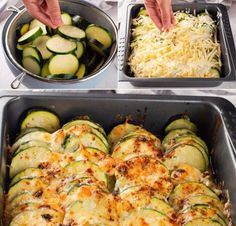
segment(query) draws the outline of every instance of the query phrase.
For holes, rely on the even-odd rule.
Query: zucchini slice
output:
[[[88,27],[91,23],[87,21],[87,20],[82,17],[78,15],[74,15],[76,16],[73,16],[72,20],[73,20],[74,25],[84,30]]]
[[[49,149],[42,147],[31,147],[29,148],[24,150],[19,153],[15,156],[13,158],[10,167],[10,178],[14,177],[15,175],[24,170],[28,168],[42,168],[49,163],[50,163],[52,155],[51,151]]]
[[[51,112],[44,110],[33,110],[32,112],[31,110],[23,120],[21,124],[21,130],[25,130],[24,129],[37,127],[42,128],[47,131],[51,133],[54,132],[60,128],[60,120],[57,115]]]
[[[185,225],[187,222],[191,221],[196,218],[210,218],[215,221],[220,222],[222,226],[227,226],[227,225],[224,219],[223,213],[221,212],[217,209],[213,207],[206,205],[196,205],[198,206],[193,206],[180,212],[179,216],[179,220],[181,223],[181,225]]]
[[[23,171],[19,173],[15,176],[14,177],[11,181],[9,186],[11,187],[13,186],[21,180],[26,179],[30,179],[43,177],[44,175],[41,169],[35,168],[28,168]]]
[[[57,35],[55,35],[48,40],[46,44],[47,49],[52,52],[58,54],[67,54],[71,53],[75,51],[77,47],[75,42],[73,41],[68,40]]]
[[[30,210],[21,212],[21,213],[14,217],[10,224],[10,226],[23,226],[21,225],[28,226],[32,226],[32,222],[34,222],[33,226],[34,225],[43,226],[62,225],[63,220],[63,216],[62,212],[57,211],[54,209],[53,209],[45,207],[34,210]]]
[[[49,69],[48,68],[49,62],[47,61],[43,66],[41,72],[41,76],[44,77],[48,77],[46,76],[50,75]]]
[[[139,126],[138,126],[131,124],[127,122],[118,125],[113,128],[109,134],[107,138],[108,138],[108,143],[112,146],[114,146],[121,138],[125,136],[131,132],[136,131],[134,130],[143,129]]]
[[[71,16],[67,13],[63,12],[61,15],[61,18],[64,25],[72,25],[72,20]]]
[[[40,27],[42,30],[42,34],[45,35],[47,34],[46,26],[38,20],[37,19],[33,19],[30,24],[29,29],[30,30],[35,29],[33,28]]]
[[[42,58],[41,53],[37,50],[38,49],[32,46],[27,46],[29,47],[25,47],[22,53],[23,58],[30,56],[35,57],[33,58],[37,59],[38,62],[41,62],[42,60]]]
[[[14,156],[20,152],[31,147],[43,147],[47,148],[48,147],[48,143],[44,142],[45,141],[36,140],[33,140],[23,143],[15,150],[14,155]]]
[[[207,205],[212,206],[217,208],[221,211],[223,212],[225,208],[222,202],[218,199],[207,195],[202,194],[200,195],[195,195],[185,198],[183,204],[184,204],[182,208],[185,209],[192,206],[203,205]]]
[[[43,60],[47,60],[48,59],[52,56],[52,52],[48,51],[48,50],[46,46],[47,41],[51,38],[50,37],[45,35],[41,36],[37,38],[33,41],[33,44],[38,50],[40,52],[43,59]]]
[[[141,15],[145,16],[148,16],[148,14],[147,10],[143,7],[141,7],[139,12],[137,16],[138,17],[143,16]]]
[[[198,218],[194,219],[186,224],[184,225],[187,226],[200,226],[198,225],[205,226],[223,226],[222,224],[217,221],[210,218]]]
[[[182,129],[186,129],[190,130],[195,133],[197,132],[197,128],[196,125],[187,119],[183,118],[181,118],[176,120],[175,120],[168,125],[165,129],[165,133],[167,133],[171,131],[171,130]]]
[[[164,214],[153,209],[141,209],[141,210],[130,213],[127,218],[124,219],[121,224],[122,226],[139,225],[157,226],[158,225],[169,226],[173,226],[172,220]]]
[[[165,150],[169,149],[169,145],[173,145],[173,142],[175,142],[175,139],[182,136],[189,135],[195,135],[195,133],[190,130],[186,129],[176,129],[171,131],[166,135],[162,141],[162,145],[164,149]]]
[[[51,139],[51,134],[42,130],[41,130],[37,128],[32,128],[31,130],[30,128],[28,132],[28,130],[21,135],[19,137],[13,145],[10,152],[13,153],[14,153],[17,148],[21,145],[27,142],[35,140],[40,141],[47,142],[45,143],[50,143]]]
[[[187,164],[198,169],[202,172],[205,172],[203,171],[207,170],[206,161],[204,156],[202,152],[197,148],[193,146],[189,145],[180,145],[172,150],[164,156],[164,164],[171,170],[175,168],[177,166],[182,163]]]
[[[68,25],[65,25],[58,28],[58,30],[59,35],[60,35],[65,38],[73,39],[77,41],[81,41],[85,40],[86,36],[85,32],[81,29],[77,27]]]
[[[35,57],[31,56],[26,56],[28,57],[24,57],[22,60],[22,64],[25,69],[30,72],[36,75],[40,75],[41,71],[41,67],[39,62]]]
[[[88,67],[91,72],[91,69],[93,69],[97,63],[98,58],[98,54],[97,53],[93,53],[93,54],[88,63]]]
[[[162,189],[168,189],[167,194],[169,192],[170,193],[172,189],[172,184],[167,182],[170,178],[170,174],[168,169],[159,161],[155,159],[151,158],[147,156],[139,156],[141,157],[136,157],[129,160],[125,162],[118,163],[116,167],[115,173],[116,179],[116,190],[124,190],[128,187],[129,187],[142,184],[145,185],[152,187],[154,189],[159,189],[161,184]]]
[[[185,182],[187,183],[183,183],[176,186],[170,195],[169,200],[170,204],[175,208],[180,208],[182,205],[182,201],[189,197],[197,195],[207,195],[214,198],[219,200],[218,196],[208,187],[204,184],[203,183],[191,182]]]
[[[88,40],[88,44],[95,52],[104,57],[108,56],[107,55],[107,49],[100,43],[96,40],[94,39],[89,38]]]
[[[29,31],[29,28],[30,26],[27,22],[25,25],[24,23],[20,29],[20,32],[21,36],[22,36]]]
[[[220,78],[221,76],[221,75],[220,71],[216,68],[211,68],[213,69],[210,69],[209,73],[211,78]]]
[[[120,142],[116,144],[116,145],[113,150],[112,156],[114,159],[126,161],[134,157],[139,156],[145,155],[154,157],[155,158],[160,157],[162,154],[157,141],[141,135],[139,136],[133,135],[135,136],[128,137],[124,139],[120,140]]]
[[[93,177],[99,181],[104,183],[106,186],[107,188],[108,182],[108,178],[107,176],[98,166],[87,160],[81,160],[72,163],[66,166],[64,171],[65,175],[69,176],[67,175],[73,176],[78,179],[80,178],[87,177]]]
[[[38,191],[42,191],[45,186],[46,186],[42,181],[41,179],[37,178],[30,178],[26,179],[23,179],[19,181],[9,189],[7,196],[7,200],[10,202],[18,195],[20,194],[27,193],[33,194]]]
[[[63,126],[62,128],[66,130],[67,130],[71,127],[75,126],[76,125],[83,125],[91,127],[97,130],[101,133],[106,137],[106,134],[104,130],[101,125],[90,120],[82,119],[76,119],[74,120],[73,120],[69,122],[64,125]]]
[[[108,31],[104,28],[95,25],[91,25],[87,27],[86,32],[85,30],[88,39],[94,39],[98,41],[100,43],[106,48],[109,49],[107,48],[111,47],[113,41],[112,36],[109,31]]]
[[[77,72],[76,73],[77,78],[79,79],[83,78],[86,74],[86,68],[85,64],[81,63]]]
[[[53,56],[49,62],[49,70],[50,74],[55,75],[65,74],[74,75],[78,70],[79,66],[79,62],[75,55],[71,54],[67,54],[63,55],[57,55]]]
[[[16,46],[17,50],[21,51],[25,49],[23,48],[25,48],[31,45],[33,43],[31,42],[28,43],[23,45],[20,45],[19,42]]]
[[[55,75],[48,75],[47,78],[57,80],[65,80],[76,79],[76,76],[75,75],[67,74],[57,74]]]
[[[78,59],[80,59],[84,53],[85,52],[85,48],[83,43],[81,42],[77,42],[77,48],[75,52],[76,55]]]
[[[43,32],[41,28],[39,27],[35,27],[34,29],[30,30],[27,32],[22,36],[18,39],[18,43],[21,45],[23,45],[33,41],[38,37],[42,35]]]

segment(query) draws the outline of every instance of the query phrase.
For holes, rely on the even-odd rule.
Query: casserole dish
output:
[[[131,3],[127,7],[126,18],[122,21],[127,21],[127,24],[123,23],[121,28],[119,50],[119,59],[120,63],[119,80],[122,81],[129,82],[135,86],[142,87],[212,87],[220,85],[224,81],[236,81],[235,68],[236,68],[235,61],[233,60],[236,56],[235,46],[228,16],[227,9],[224,5],[218,4],[209,4],[191,3],[177,4],[173,5],[173,11],[184,11],[195,14],[207,10],[216,22],[217,24],[217,35],[221,46],[222,58],[222,64],[223,62],[221,77],[219,78],[151,78],[138,78],[133,75],[128,64],[128,59],[131,51],[130,47],[131,39],[132,19],[136,17],[141,7],[143,7],[143,4]]]

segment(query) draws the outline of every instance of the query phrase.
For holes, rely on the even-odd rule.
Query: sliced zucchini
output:
[[[143,129],[139,126],[138,126],[131,124],[127,122],[118,125],[113,128],[109,134],[107,138],[108,138],[108,143],[112,146],[114,146],[121,138],[125,136],[131,132],[136,131],[134,130]]]
[[[171,176],[172,182],[175,182],[173,183],[178,184],[192,181],[193,182],[200,182],[202,179],[202,175],[200,171],[198,169],[187,164],[180,164],[172,171]]]
[[[73,135],[69,135],[68,137],[67,135],[63,144],[64,150],[65,153],[69,153],[77,151],[81,146],[80,144],[80,140],[77,136]]]
[[[182,118],[175,120],[168,125],[165,129],[165,133],[167,133],[173,130],[180,129],[186,129],[190,130],[195,133],[197,132],[197,128],[196,125],[187,119],[183,118]]]
[[[63,12],[61,15],[61,18],[64,25],[72,25],[72,20],[71,16],[67,13]]]
[[[100,43],[106,48],[112,47],[111,46],[113,41],[112,36],[109,31],[108,31],[104,28],[95,25],[91,25],[87,27],[86,32],[85,30],[88,39],[94,39],[98,41]]]
[[[81,29],[77,27],[69,25],[65,25],[58,28],[58,30],[59,35],[60,35],[65,38],[73,39],[78,41],[82,41],[85,40],[86,36],[85,32]]]
[[[75,55],[71,54],[66,54],[62,55],[56,55],[51,58],[49,64],[49,70],[50,74],[54,75],[67,74],[74,75],[78,70],[79,66],[79,62]]]
[[[28,43],[23,45],[21,45],[18,43],[16,47],[17,49],[18,50],[20,51],[25,50],[23,49],[31,45],[33,43],[31,42]]]
[[[89,38],[91,39],[88,39],[88,44],[95,52],[104,57],[108,56],[107,55],[107,50],[102,44],[97,41],[98,40],[93,39]]]
[[[13,145],[10,152],[13,153],[14,153],[17,148],[21,145],[27,142],[34,140],[46,142],[46,143],[50,143],[51,139],[51,134],[46,132],[45,131],[41,129],[41,130],[37,128],[33,128],[26,131],[16,139],[16,141]]]
[[[45,132],[45,130],[41,128],[35,128],[37,127],[33,128],[28,128],[22,131],[20,131],[20,134],[16,137],[16,141],[23,137],[24,136],[29,133],[40,131]]]
[[[88,63],[88,67],[91,72],[91,69],[93,69],[97,63],[98,58],[98,54],[97,53],[93,53],[93,54]]]
[[[19,173],[15,176],[14,177],[11,181],[9,186],[11,187],[20,181],[20,180],[25,179],[30,179],[43,177],[44,175],[42,170],[37,168],[28,168],[23,171]]]
[[[199,149],[193,146],[189,145],[183,145],[175,148],[168,153],[164,156],[164,164],[171,170],[172,170],[177,166],[182,163],[187,164],[198,169],[202,172],[203,172],[206,170],[207,170],[206,162],[205,158],[202,153]]]
[[[89,177],[93,177],[99,181],[103,182],[107,187],[108,183],[108,178],[107,176],[98,166],[87,160],[80,160],[82,161],[77,161],[70,164],[65,167],[65,172],[64,170],[65,175],[69,176],[67,175],[73,176],[76,178]]]
[[[90,25],[90,22],[89,22],[80,16],[79,15],[75,15],[72,19],[75,26],[76,26],[84,30]]]
[[[71,127],[78,125],[83,125],[91,127],[97,130],[101,133],[106,137],[106,134],[104,130],[101,125],[90,120],[84,119],[76,119],[74,120],[73,120],[69,122],[64,125],[63,124],[63,129],[67,130]]]
[[[209,72],[209,76],[212,78],[220,78],[221,76],[221,75],[220,71],[216,68],[211,68]]]
[[[19,181],[10,188],[7,195],[7,199],[10,203],[17,195],[25,193],[29,193],[33,195],[34,193],[38,191],[42,191],[45,185],[42,181],[41,179],[37,178],[26,178],[28,179],[23,179]]]
[[[213,207],[206,205],[196,205],[198,206],[193,206],[189,208],[184,210],[185,211],[180,212],[179,219],[181,223],[181,224],[185,225],[187,222],[191,221],[196,218],[210,218],[215,221],[219,222],[224,226],[228,226],[223,218],[223,214],[217,209]]]
[[[30,147],[43,147],[47,148],[48,147],[48,143],[38,140],[33,140],[23,143],[15,150],[14,155],[14,156],[18,154],[20,152],[24,150],[29,148]]]
[[[219,200],[218,196],[208,187],[204,184],[203,183],[191,182],[185,182],[187,183],[183,183],[176,186],[170,195],[169,200],[170,204],[176,208],[177,208],[181,207],[182,201],[189,197],[197,195],[207,195],[214,198]]]
[[[32,112],[31,110],[23,120],[21,124],[21,130],[23,130],[27,128],[32,128],[37,127],[42,128],[47,131],[51,133],[54,132],[60,128],[60,120],[56,114],[45,110],[33,110]]]
[[[186,224],[184,225],[187,226],[200,226],[198,225],[203,226],[223,226],[222,224],[217,221],[210,218],[198,218],[194,219]]]
[[[30,30],[27,32],[22,36],[18,39],[18,43],[21,45],[23,45],[33,41],[38,37],[42,35],[42,29],[39,27],[35,27],[34,29]]]
[[[41,73],[41,68],[40,63],[35,57],[31,56],[26,56],[28,57],[24,57],[22,60],[22,64],[25,69],[30,72],[36,75],[40,75]]]
[[[49,69],[48,68],[49,62],[47,61],[43,66],[41,72],[41,76],[44,77],[48,77],[46,76],[50,75]]]
[[[22,36],[29,31],[29,29],[30,25],[27,23],[21,26],[23,27],[20,28],[20,32],[21,36]]]
[[[162,142],[162,145],[164,149],[165,150],[169,149],[169,146],[172,145],[176,138],[179,137],[187,135],[195,135],[195,133],[190,130],[186,129],[175,129],[177,130],[173,130],[168,133],[164,138]]]
[[[10,224],[10,226],[32,226],[32,221],[33,223],[33,225],[48,226],[55,225],[62,225],[63,219],[63,213],[50,208],[44,207],[34,210],[23,211],[16,216],[14,217]]]
[[[172,220],[164,214],[153,209],[141,209],[143,210],[135,211],[133,212],[128,215],[128,217],[123,220],[121,224],[122,226],[139,225],[158,226],[156,225],[173,226]]]
[[[141,7],[139,12],[137,16],[137,17],[144,16],[148,16],[148,14],[147,10],[143,7]]]
[[[74,75],[70,74],[56,74],[54,75],[48,75],[47,78],[57,80],[66,80],[74,79],[78,78]]]
[[[24,170],[28,168],[43,168],[49,163],[50,163],[52,155],[51,151],[49,149],[42,147],[31,147],[29,148],[24,150],[19,153],[15,156],[13,158],[10,167],[10,178],[14,177],[15,175]]]
[[[77,48],[75,52],[76,55],[78,59],[80,59],[84,53],[85,49],[84,44],[81,42],[77,42]]]
[[[161,156],[161,151],[156,141],[154,140],[149,138],[141,135],[139,136],[134,135],[125,139],[120,140],[120,142],[116,144],[116,145],[113,150],[112,156],[113,158],[118,160],[119,159],[125,161],[137,156],[148,155],[146,156],[151,156],[155,158]]]
[[[33,19],[30,24],[29,30],[31,30],[37,27],[40,27],[42,30],[42,34],[45,35],[47,34],[46,26],[38,20],[37,19]]]
[[[79,79],[84,77],[86,74],[86,68],[85,64],[81,63],[77,72],[76,73],[77,78],[79,78]]]
[[[125,162],[118,163],[116,167],[115,173],[116,179],[116,190],[123,190],[129,187],[142,184],[145,185],[152,187],[154,189],[159,189],[161,183],[161,185],[162,189],[166,189],[170,192],[172,189],[172,184],[167,182],[170,178],[170,174],[169,171],[162,163],[155,159],[151,158],[147,156],[139,156],[141,157],[136,157],[129,160]]]
[[[50,37],[45,35],[41,36],[37,38],[33,41],[33,44],[38,50],[40,52],[43,59],[44,60],[45,60],[49,59],[52,55],[53,54],[49,51],[48,50],[46,46],[47,41],[51,38]]]
[[[68,40],[57,35],[55,35],[48,40],[46,44],[47,49],[52,52],[58,54],[67,54],[71,53],[75,51],[77,47],[75,42],[73,41]]]
[[[222,202],[218,199],[207,195],[202,194],[200,195],[195,195],[185,198],[183,204],[183,209],[193,206],[200,205],[207,205],[212,206],[217,208],[221,211],[223,212],[225,207],[224,206]]]
[[[32,46],[27,46],[29,47],[25,47],[22,53],[23,58],[30,56],[35,57],[33,58],[37,59],[38,62],[41,62],[42,61],[42,57],[40,53],[36,48]]]

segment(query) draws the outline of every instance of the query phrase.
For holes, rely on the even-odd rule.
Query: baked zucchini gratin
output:
[[[230,215],[229,202],[219,185],[214,184],[209,165],[209,153],[206,143],[197,134],[197,127],[191,122],[187,116],[181,116],[169,121],[165,129],[166,134],[162,142],[153,134],[142,127],[126,122],[113,128],[107,137],[102,126],[84,117],[78,118],[57,129],[60,124],[55,114],[45,111],[35,111],[29,113],[21,124],[22,132],[9,151],[11,161],[9,173],[10,181],[5,203],[5,225],[16,226],[89,226],[93,225],[100,226],[182,226],[223,226],[232,225]],[[38,127],[40,120],[42,127]]]
[[[217,25],[207,11],[196,16],[192,14],[183,12],[175,12],[176,25],[171,28],[169,32],[162,32],[157,28],[148,15],[145,9],[141,8],[141,9],[136,18],[132,22],[133,27],[132,31],[131,52],[128,63],[135,77],[156,78],[219,78],[221,73],[221,68],[222,64],[221,59],[221,49],[217,37]]]

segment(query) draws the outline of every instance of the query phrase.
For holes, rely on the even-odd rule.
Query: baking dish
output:
[[[184,11],[195,14],[207,10],[216,22],[217,24],[217,28],[218,38],[221,45],[222,59],[223,64],[222,69],[222,74],[221,78],[138,78],[133,75],[128,64],[128,59],[131,51],[130,46],[131,39],[132,19],[135,18],[140,8],[145,5],[138,3],[131,3],[127,5],[127,11],[125,17],[122,21],[119,40],[119,63],[120,61],[119,81],[130,82],[132,85],[142,87],[212,87],[217,86],[226,81],[236,81],[236,65],[235,61],[236,55],[235,47],[228,14],[227,9],[224,5],[218,4],[192,3],[185,3],[177,4],[173,5],[173,11]]]
[[[236,160],[234,150],[235,140],[233,136],[235,129],[236,109],[231,103],[222,98],[206,97],[163,96],[139,95],[122,95],[110,93],[93,93],[56,95],[52,93],[45,94],[41,93],[37,93],[31,94],[26,92],[20,95],[1,96],[0,101],[1,108],[0,113],[1,136],[0,187],[0,191],[1,215],[3,207],[3,193],[8,183],[7,157],[6,152],[8,144],[12,144],[18,131],[18,122],[22,113],[33,107],[42,107],[55,111],[61,118],[63,124],[78,115],[88,115],[94,120],[102,125],[107,133],[117,124],[124,121],[127,116],[131,117],[134,122],[143,124],[145,128],[157,135],[161,136],[164,125],[170,116],[180,113],[187,113],[191,119],[199,128],[199,136],[205,140],[211,152],[211,160],[216,181],[222,184],[224,188],[228,190],[231,204],[232,204],[232,213],[233,223],[236,224],[236,186],[235,182],[236,178]]]

